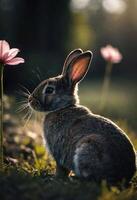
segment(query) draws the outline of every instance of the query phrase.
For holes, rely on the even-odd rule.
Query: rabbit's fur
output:
[[[129,182],[136,170],[136,160],[134,148],[130,140],[124,132],[115,124],[110,120],[98,115],[93,114],[89,109],[83,106],[79,105],[79,100],[77,94],[77,85],[83,78],[87,72],[92,58],[92,53],[89,51],[84,52],[80,49],[76,49],[68,55],[64,64],[63,71],[61,75],[44,81],[37,87],[29,98],[30,105],[35,109],[41,111],[48,112],[45,118],[44,125],[44,133],[46,142],[49,150],[57,164],[57,173],[63,175],[68,175],[72,169],[78,177],[99,182],[106,180],[108,184],[114,185],[124,180],[125,184]]]

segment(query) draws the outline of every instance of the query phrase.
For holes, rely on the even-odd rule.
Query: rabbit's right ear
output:
[[[83,53],[78,56],[74,59],[72,61],[67,69],[65,74],[64,75],[65,79],[69,81],[69,85],[73,86],[74,85],[82,80],[85,76],[88,71],[93,55],[91,51],[87,51]]]
[[[63,75],[65,74],[68,67],[74,58],[75,58],[79,55],[83,53],[83,51],[79,48],[77,49],[76,49],[70,52],[65,61],[64,64],[62,72],[62,76]]]

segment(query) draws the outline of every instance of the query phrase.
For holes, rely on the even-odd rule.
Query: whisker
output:
[[[15,111],[17,112],[21,112],[26,110],[27,108],[27,111],[23,117],[23,121],[24,119],[25,121],[24,127],[27,125],[32,116],[33,112],[33,111],[29,104],[28,99],[28,98],[31,94],[31,92],[24,86],[20,84],[18,85],[22,88],[18,91],[17,92],[20,96],[21,94],[21,97],[25,98],[19,102],[18,101],[19,108]]]
[[[37,120],[36,122],[36,115],[34,111],[34,130],[35,128]]]
[[[28,102],[28,100],[23,100],[16,103],[18,105],[23,104],[27,104]]]
[[[39,67],[36,68],[36,69],[41,80],[43,80],[44,77],[42,72],[41,71]]]
[[[19,106],[19,109],[24,109],[30,106],[27,105],[29,104],[27,104]]]
[[[39,81],[41,81],[41,77],[40,77],[39,73],[38,73],[33,70],[32,72],[35,76],[36,74],[36,76]]]
[[[37,76],[39,80],[40,82],[41,80],[41,79],[38,73]]]
[[[42,74],[39,67],[36,67],[36,69],[40,76],[42,77]]]
[[[21,112],[27,108],[29,107],[28,103],[27,105],[22,105],[15,111],[17,112]]]
[[[28,105],[28,103],[23,103],[20,105],[18,105],[18,108],[20,108],[24,107]]]
[[[30,112],[24,126],[25,128],[31,118],[33,113],[33,110],[30,111],[32,112]]]
[[[21,88],[22,86],[22,90],[23,88],[27,93],[28,94],[30,95],[31,94],[29,90],[24,86],[20,84],[19,84]]]
[[[21,90],[20,89],[17,93],[17,94],[22,96],[25,97],[29,97],[30,94],[27,93]]]
[[[18,109],[19,107],[29,106],[29,103],[27,102],[22,103],[22,102],[18,102]],[[21,103],[19,104],[19,103]],[[21,104],[21,105],[20,104]]]
[[[30,114],[30,110],[27,110],[26,114],[23,116],[23,120],[27,120],[26,119]]]

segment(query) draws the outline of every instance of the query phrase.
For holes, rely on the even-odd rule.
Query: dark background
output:
[[[43,79],[59,73],[63,64],[65,58],[69,51],[79,47],[85,50],[89,49],[93,51],[94,57],[92,67],[88,75],[88,79],[92,78],[97,79],[103,76],[105,63],[100,54],[100,48],[108,43],[111,44],[119,49],[123,55],[123,59],[121,63],[117,65],[113,68],[113,75],[114,77],[130,79],[131,80],[136,79],[137,69],[137,0],[113,0],[115,1],[107,0],[62,0],[13,0],[0,0],[0,40],[4,39],[8,41],[12,47],[16,47],[21,50],[20,54],[25,60],[25,64],[18,66],[7,66],[5,69],[4,83],[5,81],[5,90],[9,92],[15,89],[18,84],[24,84],[30,88],[35,87],[39,82],[38,78]]]

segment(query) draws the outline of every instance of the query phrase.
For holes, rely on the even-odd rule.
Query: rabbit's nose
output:
[[[31,101],[32,103],[33,97],[31,94],[28,98],[28,102],[30,103]]]

